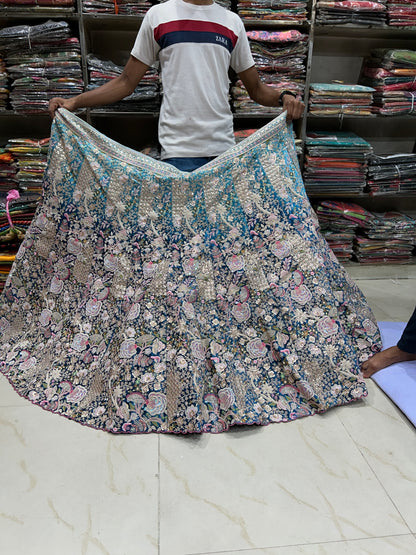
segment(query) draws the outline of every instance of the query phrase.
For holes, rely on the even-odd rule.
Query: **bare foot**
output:
[[[397,346],[393,346],[378,353],[362,364],[362,371],[365,378],[371,377],[374,373],[395,363],[416,360],[416,354],[406,352],[401,350]]]

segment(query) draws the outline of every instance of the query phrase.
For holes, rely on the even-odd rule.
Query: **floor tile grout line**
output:
[[[253,548],[246,548],[234,550],[228,550],[210,551],[186,553],[185,555],[208,555],[229,554],[259,551],[267,549],[282,549],[296,547],[318,546],[322,545],[339,544],[349,542],[367,541],[392,538],[413,536],[416,541],[416,533],[406,533],[404,534],[393,534],[382,536],[372,536],[357,538],[334,540],[307,543],[289,544],[270,546],[265,546]]]
[[[360,445],[356,442],[354,438],[351,434],[348,429],[338,415],[337,416],[338,420],[344,428],[346,432],[353,442],[359,451],[361,455],[370,469],[372,473],[384,491],[394,507],[402,519],[410,534],[414,534],[413,533],[407,521],[402,514],[396,503],[392,498],[376,472],[370,463],[365,454],[362,450]]]
[[[161,488],[160,483],[161,479],[160,472],[160,436],[159,434],[157,438],[158,440],[158,464],[157,468],[158,480],[158,517],[157,534],[158,542],[157,540],[158,548],[158,555],[162,554],[161,553],[161,545],[160,547],[161,539],[160,535],[161,527]]]

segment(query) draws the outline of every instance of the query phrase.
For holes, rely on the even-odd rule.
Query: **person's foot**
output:
[[[393,346],[378,353],[362,364],[361,369],[365,378],[371,377],[374,373],[395,363],[416,360],[416,354],[404,352],[396,346]]]

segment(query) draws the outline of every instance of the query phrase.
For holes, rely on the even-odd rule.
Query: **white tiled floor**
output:
[[[236,429],[224,434],[180,437],[150,435],[122,437],[92,430],[43,411],[18,397],[2,376],[0,386],[0,555],[188,555],[192,554],[277,555],[359,555],[416,554],[416,431],[373,382],[369,381],[369,395],[365,401],[332,410],[323,415],[263,428]],[[407,321],[414,306],[416,278],[357,280],[379,320]]]

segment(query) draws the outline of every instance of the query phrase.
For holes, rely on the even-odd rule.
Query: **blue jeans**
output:
[[[215,156],[210,157],[177,157],[164,159],[163,161],[172,165],[178,169],[185,172],[191,172],[194,170],[199,168],[215,158]]]

